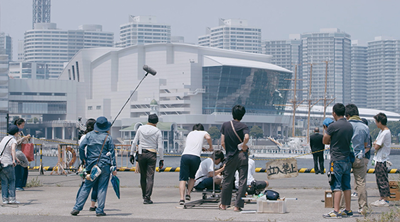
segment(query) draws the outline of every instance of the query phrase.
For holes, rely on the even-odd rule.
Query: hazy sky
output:
[[[262,40],[288,39],[289,34],[293,34],[309,32],[319,32],[319,28],[337,28],[350,34],[353,40],[357,39],[364,43],[373,40],[375,36],[389,36],[400,40],[400,30],[399,26],[400,18],[400,1],[396,0],[276,0],[203,0],[196,1],[188,0],[143,0],[139,1],[129,0],[51,0],[51,22],[56,23],[59,29],[77,29],[80,24],[99,24],[103,26],[103,31],[114,31],[115,41],[119,41],[119,26],[128,22],[128,15],[151,15],[157,17],[158,22],[171,25],[172,35],[184,36],[186,42],[197,43],[197,37],[205,34],[206,27],[218,26],[218,18],[236,18],[247,19],[249,26],[262,28]],[[17,52],[17,40],[22,39],[25,31],[31,29],[32,23],[32,0],[0,0],[1,14],[0,31],[8,34],[13,38],[14,44],[13,54],[15,59]]]

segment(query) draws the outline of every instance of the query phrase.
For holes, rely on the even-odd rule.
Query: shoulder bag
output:
[[[108,137],[108,133],[106,137],[107,138],[105,138],[101,149],[100,154],[98,158],[98,160],[96,164],[96,165],[93,166],[90,172],[90,175],[89,175],[85,178],[91,181],[94,181],[101,173],[102,172],[99,166],[98,165],[99,162],[102,154],[102,151],[104,147],[106,141]]]
[[[1,158],[4,152],[7,147],[8,144],[12,138],[10,138],[5,145],[5,146],[1,154],[0,153],[0,158]],[[0,171],[2,171],[2,167],[3,168],[0,160]]]
[[[239,146],[237,146],[238,148],[238,150],[242,150],[243,148],[243,141],[242,140],[237,133],[235,129],[232,121],[230,121],[232,129],[233,129],[233,131],[241,143],[237,145]]]

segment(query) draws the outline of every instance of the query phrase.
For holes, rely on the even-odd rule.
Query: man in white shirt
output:
[[[386,164],[389,159],[390,152],[391,148],[390,149],[391,141],[391,134],[390,129],[386,126],[387,122],[387,118],[384,113],[380,113],[374,116],[375,122],[378,128],[381,130],[378,135],[375,142],[372,144],[375,149],[375,155],[373,160],[375,161],[375,171],[376,179],[380,195],[380,200],[374,202],[370,204],[373,206],[381,207],[384,206],[389,206],[388,199],[390,195],[390,191],[388,177],[388,168]]]
[[[219,169],[214,171],[214,169],[218,168],[220,163],[224,160],[224,154],[219,150],[218,150],[214,152],[214,156],[215,158],[213,162],[212,158],[208,158],[202,161],[199,168],[196,173],[195,178],[196,182],[195,180],[194,188],[201,191],[205,189],[213,189],[213,175],[214,177],[214,181],[216,185],[220,185],[221,183],[221,177],[218,175],[225,169],[225,165],[224,165]]]
[[[264,190],[265,190],[265,188],[269,186],[269,185],[268,181],[259,181],[255,180],[253,176],[255,172],[255,161],[249,158],[248,163],[247,185],[247,194],[250,195],[255,194],[257,195]],[[236,171],[235,176],[235,186],[237,190],[239,186],[239,175],[238,171]]]
[[[133,155],[136,151],[137,142],[139,142],[138,150],[139,156],[138,160],[140,171],[140,181],[142,192],[142,196],[144,200],[143,204],[152,204],[151,196],[153,188],[155,168],[156,168],[157,152],[157,147],[160,159],[159,164],[159,168],[162,169],[164,165],[163,154],[164,149],[162,139],[162,135],[160,130],[156,126],[158,122],[158,117],[155,113],[148,116],[148,124],[140,127],[137,131],[131,146],[130,162],[134,165],[134,159]]]
[[[186,139],[186,145],[181,157],[179,179],[180,183],[179,187],[180,191],[180,200],[179,202],[181,206],[185,203],[185,199],[184,199],[186,187],[186,182],[188,182],[188,186],[187,190],[186,199],[190,201],[190,194],[194,186],[195,179],[195,175],[198,169],[201,162],[200,158],[201,152],[206,150],[203,146],[204,139],[208,141],[209,147],[208,151],[213,151],[212,141],[210,136],[207,131],[204,131],[204,126],[200,123],[193,126],[193,131],[189,133]]]

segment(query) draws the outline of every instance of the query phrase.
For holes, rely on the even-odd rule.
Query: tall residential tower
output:
[[[200,36],[198,38],[198,44],[201,46],[213,47],[223,49],[227,49],[247,52],[256,53],[262,53],[261,42],[261,28],[249,27],[247,21],[242,19],[219,19],[219,26],[211,28],[207,28],[206,35]]]
[[[79,26],[78,30],[61,30],[57,28],[55,23],[36,23],[34,29],[26,31],[24,37],[24,62],[34,62],[44,64],[48,64],[49,74],[49,79],[56,79],[62,71],[64,66],[64,63],[69,61],[80,49],[96,47],[113,47],[114,41],[114,34],[111,32],[102,32],[102,25],[85,25]]]
[[[351,39],[350,35],[335,28],[328,29],[321,29],[319,33],[306,33],[301,35],[302,43],[302,53],[301,57],[303,85],[305,89],[309,89],[310,81],[310,76],[312,81],[312,90],[310,96],[308,90],[303,91],[303,98],[307,99],[311,98],[315,103],[319,99],[323,99],[325,96],[326,61],[328,61],[327,78],[327,99],[335,98],[334,103],[350,103],[351,97],[349,96],[351,88]],[[312,63],[312,75],[310,75],[311,65]],[[323,105],[323,102],[318,103]]]
[[[374,41],[368,42],[368,81],[367,86],[368,88],[367,93],[368,99],[367,104],[368,108],[381,109],[383,110],[399,112],[400,110],[400,95],[399,97],[400,89],[400,57],[399,59],[400,51],[400,41],[387,37],[376,37]]]
[[[120,26],[120,41],[116,43],[116,46],[124,48],[132,45],[154,43],[171,43],[171,26],[169,25],[158,23],[156,17],[152,16],[135,16],[129,15],[129,22]]]

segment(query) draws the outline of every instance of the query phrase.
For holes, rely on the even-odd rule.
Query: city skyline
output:
[[[197,43],[198,36],[203,35],[206,28],[215,26],[215,21],[220,18],[238,18],[247,20],[254,27],[262,29],[262,40],[282,40],[289,39],[289,34],[300,34],[312,32],[316,32],[321,28],[338,28],[351,35],[353,39],[359,40],[360,45],[366,45],[368,41],[373,41],[375,36],[389,36],[400,40],[400,31],[393,29],[399,15],[394,11],[400,6],[400,2],[388,1],[384,3],[373,1],[336,1],[332,2],[312,1],[291,2],[288,8],[288,1],[252,1],[248,4],[240,6],[231,1],[220,1],[216,2],[206,1],[196,5],[181,1],[158,1],[134,2],[126,0],[120,0],[117,5],[107,1],[97,1],[91,0],[83,1],[71,0],[69,1],[51,1],[51,21],[57,24],[61,29],[71,29],[84,24],[99,24],[103,26],[103,30],[116,34],[115,43],[119,40],[117,36],[121,24],[125,24],[129,15],[151,15],[157,17],[159,22],[171,25],[171,35],[176,36],[185,36],[185,42],[192,43]],[[0,0],[1,12],[1,22],[0,31],[9,34],[13,39],[13,59],[16,60],[16,54],[19,39],[23,39],[23,33],[31,28],[32,22],[32,1],[16,0],[10,1]],[[171,13],[170,7],[181,13]],[[106,10],[109,15],[104,16]],[[70,16],[73,10],[74,17]],[[17,8],[16,5],[24,7]],[[140,9],[151,9],[146,11]],[[210,3],[214,7],[209,7]]]

